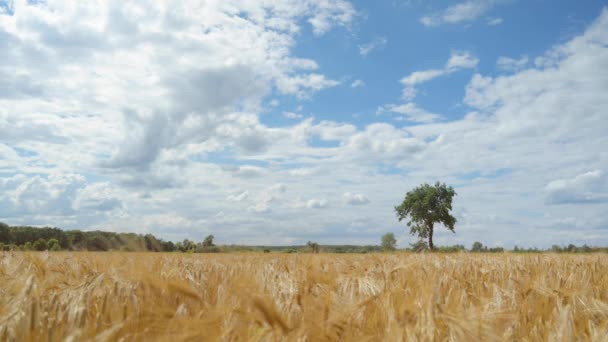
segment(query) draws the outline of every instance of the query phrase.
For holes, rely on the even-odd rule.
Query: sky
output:
[[[0,1],[0,221],[15,225],[57,226],[66,229],[151,233],[166,240],[179,241],[187,238],[199,241],[211,233],[219,244],[282,245],[303,244],[310,240],[323,244],[379,244],[382,234],[394,232],[402,248],[417,240],[393,212],[408,191],[423,183],[445,182],[458,192],[454,199],[455,233],[436,228],[435,241],[438,245],[471,244],[476,240],[490,246],[608,245],[608,5],[603,1],[482,0],[454,1],[237,0],[181,1]]]

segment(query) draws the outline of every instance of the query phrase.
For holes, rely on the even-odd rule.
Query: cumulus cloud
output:
[[[264,116],[270,107],[281,112],[278,101],[271,107],[275,94],[286,94],[280,105],[311,99],[332,81],[318,62],[297,57],[293,49],[307,24],[319,35],[335,26],[347,27],[354,16],[343,2],[213,3],[197,12],[190,2],[119,6],[110,2],[57,3],[15,2],[15,16],[0,15],[0,134],[3,138],[0,147],[0,220],[20,224],[49,224],[64,227],[150,232],[169,239],[202,238],[212,232],[231,243],[302,243],[311,238],[323,243],[374,243],[385,229],[406,229],[395,220],[393,209],[407,191],[424,182],[445,181],[458,190],[453,209],[459,221],[456,235],[438,232],[438,244],[470,243],[475,240],[512,246],[524,235],[528,244],[542,246],[553,243],[608,243],[601,229],[608,225],[602,205],[606,195],[606,120],[608,72],[608,12],[604,11],[584,32],[538,56],[529,56],[528,64],[498,75],[477,73],[466,83],[460,119],[428,112],[411,100],[380,107],[384,112],[392,110],[410,122],[374,122],[374,117],[349,123],[346,116],[307,118],[277,125]],[[424,83],[460,70],[471,69],[479,62],[471,53],[454,52],[443,66],[415,72],[403,78],[402,85],[412,93]],[[362,203],[373,192],[373,201],[354,213],[348,201]],[[308,109],[316,116],[314,102]]]
[[[329,203],[329,201],[325,199],[311,199],[306,202],[306,207],[310,209],[322,209],[328,207]]]
[[[270,5],[255,1],[246,4],[229,1],[205,4],[204,10],[193,10],[198,4],[188,1],[177,4],[161,1],[152,6],[97,1],[82,3],[59,1],[40,3],[15,2],[10,15],[0,16],[3,64],[0,68],[0,98],[10,102],[11,110],[4,113],[8,130],[13,132],[25,122],[30,132],[22,132],[14,140],[26,136],[59,143],[82,138],[95,132],[96,141],[94,154],[111,157],[96,160],[103,167],[141,171],[153,163],[162,151],[181,148],[188,144],[223,139],[216,135],[224,124],[239,132],[239,141],[230,141],[245,153],[253,154],[263,151],[267,143],[249,123],[243,121],[238,113],[257,114],[262,99],[274,89],[303,98],[339,83],[319,73],[309,72],[319,67],[315,61],[292,56],[293,40],[304,18],[319,36],[335,26],[348,26],[356,14],[349,2],[338,0],[326,2],[310,0],[302,2],[287,1]],[[92,146],[82,146],[61,159],[66,164],[71,160],[86,160]],[[63,113],[75,113],[73,118]]]
[[[81,211],[99,211],[104,212],[123,208],[123,202],[119,199],[120,195],[118,191],[113,188],[109,183],[104,182],[102,183],[98,183],[90,184],[80,190],[73,204],[73,209]]]
[[[347,204],[352,205],[364,205],[369,203],[370,202],[368,198],[365,195],[361,194],[346,192],[343,196]]]
[[[63,223],[74,223],[74,217],[78,214],[77,220],[88,219],[88,223],[92,223],[98,220],[100,215],[107,215],[118,212],[123,208],[123,202],[124,194],[109,183],[105,182],[87,184],[85,177],[78,174],[52,174],[45,176],[27,176],[20,173],[11,177],[4,178],[0,183],[0,217],[9,218],[18,222],[35,223],[54,226]]]
[[[310,128],[312,133],[319,136],[323,140],[338,140],[342,141],[352,136],[357,130],[357,129],[354,125],[350,124],[339,123],[325,120]]]
[[[334,80],[326,79],[324,75],[318,74],[310,74],[306,75],[302,75],[278,79],[276,84],[279,91],[284,94],[290,94],[295,95],[301,98],[306,98],[312,93],[319,91],[325,88],[333,87],[339,84],[339,82]]]
[[[52,174],[47,177],[36,176],[30,177],[21,174],[7,178],[2,181],[2,215],[7,217],[23,215],[69,215],[73,213],[73,202],[78,193],[85,185],[85,178],[77,174]]]
[[[376,123],[368,126],[362,131],[352,135],[346,142],[344,147],[354,159],[366,159],[370,161],[376,161],[380,160],[389,161],[394,161],[394,159],[411,157],[425,148],[425,143],[417,138],[410,136],[405,130],[400,130],[389,124],[383,123]]]
[[[593,170],[577,175],[573,178],[567,179],[560,179],[552,181],[544,188],[547,193],[546,201],[550,204],[589,203],[595,203],[608,202],[608,177],[600,170]]]
[[[450,58],[446,64],[444,71],[451,72],[457,71],[461,69],[468,69],[475,68],[479,61],[477,58],[467,51],[461,52],[453,52]]]

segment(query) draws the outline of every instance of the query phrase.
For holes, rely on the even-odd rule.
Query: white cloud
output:
[[[468,69],[475,68],[479,61],[477,58],[467,51],[461,52],[454,52],[451,56],[446,65],[444,70],[451,72],[457,71],[463,69]]]
[[[325,88],[333,87],[339,84],[338,81],[326,79],[324,75],[316,74],[309,74],[307,75],[303,75],[291,77],[287,77],[279,79],[276,84],[280,92],[284,94],[290,94],[295,95],[301,98],[306,98],[312,93],[319,91]]]
[[[264,4],[253,2],[210,2],[203,11],[193,10],[192,4],[156,2],[151,6],[80,2],[64,7],[61,2],[31,6],[17,1],[14,17],[0,16],[0,53],[4,59],[0,67],[0,171],[0,220],[13,224],[46,224],[68,228],[113,229],[121,231],[150,232],[175,241],[187,238],[199,240],[211,232],[228,243],[303,243],[311,238],[322,243],[375,243],[386,230],[405,231],[406,227],[395,219],[393,208],[410,189],[424,182],[445,181],[457,189],[453,210],[459,220],[454,234],[438,230],[437,244],[469,243],[478,239],[486,244],[546,246],[555,243],[608,244],[604,230],[608,223],[604,207],[607,161],[603,147],[608,145],[606,120],[608,72],[608,11],[582,34],[540,56],[530,56],[530,65],[503,75],[475,74],[467,85],[461,109],[469,112],[460,119],[438,120],[411,101],[381,108],[398,111],[416,124],[375,122],[373,116],[355,123],[312,117],[277,127],[263,115],[282,81],[284,93],[312,99],[316,87],[309,81],[311,73],[322,76],[325,67],[293,55],[301,27],[317,15],[311,1]],[[412,73],[403,84],[414,90],[423,83],[474,65],[472,55],[456,51],[443,67]],[[372,197],[363,210],[353,211],[344,193]],[[323,33],[326,24],[349,25],[330,18],[337,8],[316,19],[313,31]],[[281,98],[281,106],[300,99]],[[318,103],[307,106],[313,116]]]
[[[289,169],[289,174],[293,176],[303,177],[312,176],[316,175],[320,173],[320,169],[318,168],[298,168],[290,170]]]
[[[256,197],[254,206],[249,207],[250,211],[258,213],[268,213],[272,212],[271,203],[275,201],[280,198],[282,194],[286,193],[286,186],[281,183],[277,183],[265,189],[259,193]]]
[[[505,71],[517,71],[523,69],[527,65],[529,60],[527,56],[523,56],[519,59],[515,59],[503,56],[499,57],[496,63],[498,68]]]
[[[456,72],[463,69],[469,69],[474,68],[478,65],[479,60],[469,52],[465,51],[454,51],[446,63],[443,69],[431,69],[413,72],[409,75],[401,79],[401,82],[405,87],[403,91],[403,97],[407,100],[411,100],[416,96],[417,92],[415,86],[419,84],[427,82],[436,78]]]
[[[328,200],[324,199],[311,199],[306,203],[306,207],[310,209],[322,209],[328,207],[329,203]]]
[[[378,37],[376,38],[370,42],[362,45],[359,45],[359,52],[361,56],[365,57],[371,53],[374,50],[384,47],[388,43],[388,39],[384,37]]]
[[[248,193],[250,192],[246,190],[239,193],[230,195],[226,198],[229,201],[237,202],[241,202],[249,198],[250,193]]]
[[[347,204],[352,205],[364,205],[369,203],[370,202],[368,198],[365,195],[361,194],[346,192],[343,196]]]
[[[493,19],[488,19],[487,24],[491,26],[494,26],[502,24],[504,20],[501,18],[491,18]]]
[[[448,7],[442,11],[434,14],[424,16],[419,19],[421,23],[426,26],[437,26],[443,24],[454,24],[472,21],[480,17],[492,9],[496,5],[497,1],[489,0],[469,0]]]
[[[428,69],[430,70],[417,71],[412,73],[406,77],[402,78],[401,83],[408,86],[412,86],[429,81],[440,76],[445,75],[447,71],[444,69]]]
[[[102,212],[115,210],[123,208],[123,204],[120,198],[121,194],[108,183],[104,182],[102,183],[98,183],[90,184],[80,190],[72,205],[75,210],[84,211],[102,211]]]
[[[338,140],[342,141],[347,139],[353,135],[358,129],[353,125],[349,124],[338,123],[324,120],[318,124],[311,128],[312,134],[317,135],[323,140]]]
[[[243,165],[235,168],[229,167],[224,167],[228,170],[230,170],[235,177],[246,178],[254,178],[263,176],[265,172],[265,169],[261,167],[250,165]]]
[[[425,143],[416,138],[412,137],[405,131],[397,129],[393,126],[385,123],[375,123],[365,127],[363,131],[353,134],[344,145],[344,149],[349,153],[350,157],[359,160],[366,160],[370,162],[381,160],[388,161],[392,161],[393,159],[406,158],[410,157],[424,149]]]
[[[441,115],[429,112],[421,108],[412,101],[416,97],[417,93],[416,86],[440,77],[465,69],[471,69],[476,67],[479,62],[479,60],[469,52],[465,51],[454,51],[442,69],[431,69],[413,72],[399,81],[404,85],[403,93],[403,97],[407,102],[401,105],[389,104],[380,107],[379,112],[388,111],[403,114],[409,122],[428,123],[436,121],[440,119]]]
[[[329,1],[308,1],[309,10],[313,15],[307,20],[313,27],[314,34],[321,35],[325,33],[333,27],[337,25],[344,26],[348,26],[353,20],[357,13],[349,2],[342,0],[331,0]],[[293,2],[285,4],[285,8],[296,7],[302,2],[294,1]]]
[[[283,116],[286,118],[293,119],[299,119],[303,118],[303,115],[298,113],[290,112],[283,112]]]
[[[547,196],[546,201],[551,204],[586,203],[595,203],[608,202],[608,177],[600,170],[593,170],[578,175],[570,179],[562,179],[551,181],[546,187]]]
[[[380,107],[380,111],[388,111],[401,114],[405,116],[407,120],[414,122],[421,123],[428,123],[436,121],[441,119],[441,115],[432,113],[420,108],[414,103],[410,102],[400,105],[387,105],[381,108]]]
[[[363,87],[365,85],[364,81],[363,81],[359,79],[356,80],[351,83],[351,87],[354,88]]]
[[[1,114],[6,118],[0,125],[0,131],[10,132],[7,139],[54,142],[81,141],[85,142],[63,154],[59,145],[47,146],[44,154],[69,168],[78,164],[94,162],[110,169],[128,170],[149,168],[163,151],[179,149],[187,145],[213,142],[218,146],[234,145],[247,153],[257,153],[264,150],[266,143],[255,130],[256,121],[242,118],[258,114],[262,100],[275,88],[283,93],[305,98],[318,91],[339,84],[324,75],[308,71],[319,68],[315,61],[292,56],[292,49],[303,19],[311,24],[316,34],[322,34],[335,26],[348,26],[355,15],[353,7],[343,0],[323,1],[308,0],[303,2],[289,1],[271,4],[254,1],[245,3],[226,1],[205,4],[202,10],[196,2],[187,1],[177,4],[161,1],[150,7],[132,3],[55,1],[43,4],[15,2],[13,15],[1,15],[3,63],[0,67]],[[226,142],[226,135],[215,136],[229,125],[233,131],[242,131],[242,140]]]

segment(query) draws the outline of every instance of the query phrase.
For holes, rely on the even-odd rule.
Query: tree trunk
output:
[[[428,244],[429,242],[429,249],[432,250],[434,249],[433,238],[433,224],[430,224],[429,229]]]

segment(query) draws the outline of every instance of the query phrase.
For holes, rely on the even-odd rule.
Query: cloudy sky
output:
[[[608,246],[608,12],[604,1],[471,0],[463,2],[429,1],[262,0],[142,1],[0,1],[0,220],[7,223],[150,233],[174,241],[186,238],[198,240],[212,232],[219,243],[272,244],[332,243],[379,244],[381,234],[394,231],[402,247],[415,240],[397,220],[393,209],[410,189],[424,182],[443,181],[455,188],[456,235],[441,229],[436,236],[437,244],[470,244],[477,240],[497,246],[546,246],[571,243]]]

